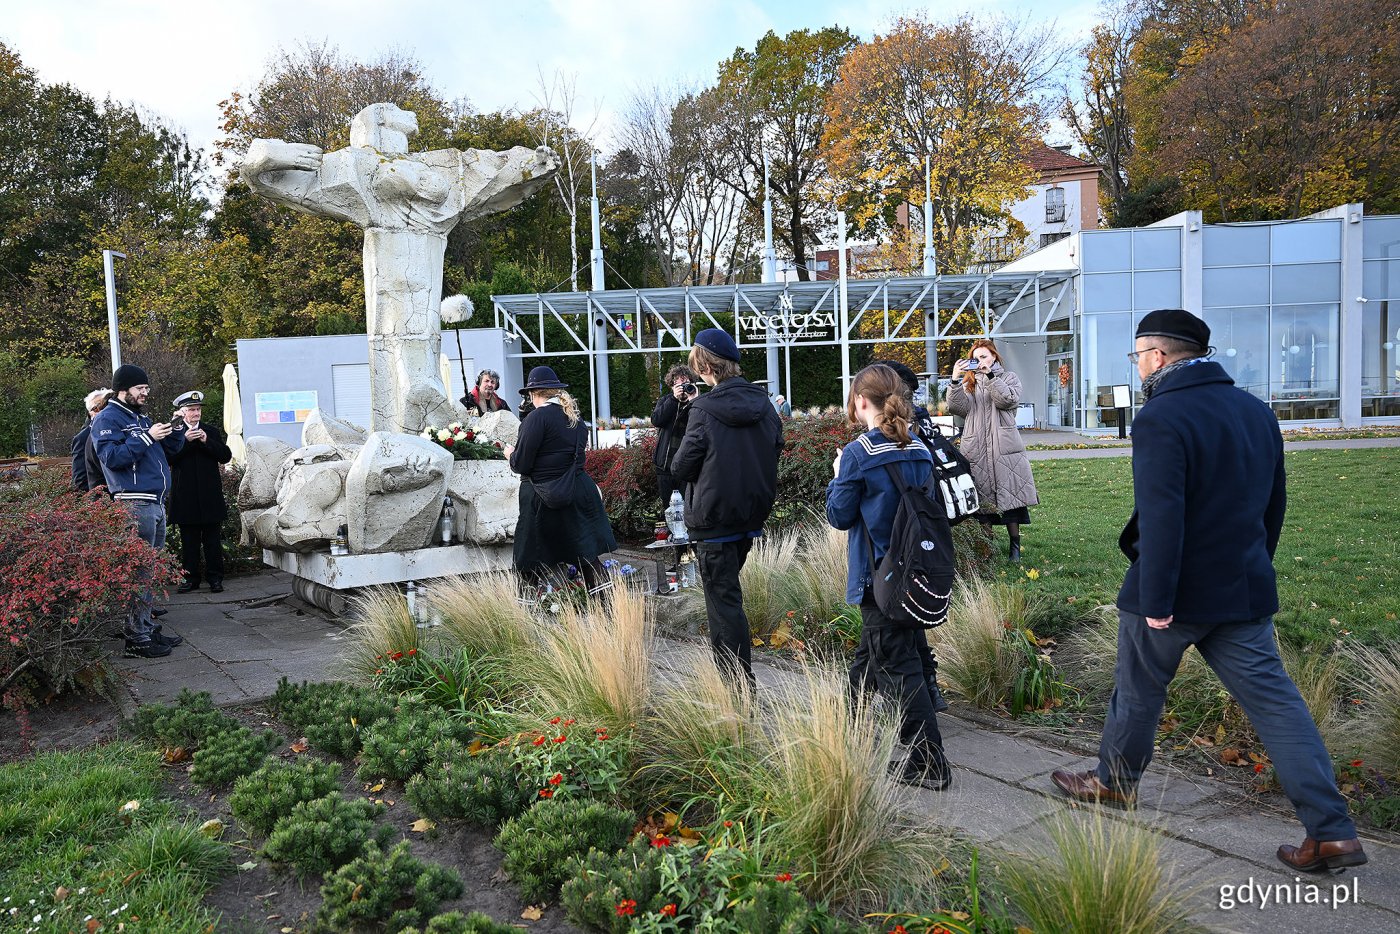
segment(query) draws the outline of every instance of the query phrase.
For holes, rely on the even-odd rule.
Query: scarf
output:
[[[1145,399],[1150,399],[1159,386],[1163,378],[1169,374],[1183,370],[1192,365],[1208,362],[1209,358],[1203,356],[1178,360],[1159,369],[1144,379],[1142,383],[1142,391]]]

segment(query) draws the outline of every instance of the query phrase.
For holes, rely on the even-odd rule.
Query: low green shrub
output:
[[[580,795],[604,800],[616,800],[622,793],[627,775],[631,748],[628,736],[614,736],[606,728],[583,726],[574,718],[556,716],[542,724],[540,729],[518,734],[510,748],[510,753],[518,771],[520,784],[533,796],[546,799]]]
[[[394,713],[394,702],[373,689],[339,682],[303,683],[295,686],[283,677],[269,702],[269,706],[275,715],[294,730],[303,733],[312,747],[335,756],[352,758],[360,752],[364,730]]]
[[[269,762],[251,774],[238,779],[229,798],[229,804],[233,814],[243,826],[261,835],[267,835],[279,819],[289,813],[298,803],[315,800],[339,789],[341,766],[337,763],[307,760],[300,763]]]
[[[237,729],[239,725],[232,717],[215,707],[209,692],[194,692],[182,688],[173,705],[155,704],[141,706],[129,722],[135,734],[164,747],[181,748],[191,751],[197,748],[212,735]]]
[[[193,756],[191,779],[195,784],[208,788],[215,788],[227,785],[259,768],[269,753],[280,744],[280,736],[273,731],[267,730],[257,733],[245,727],[238,728],[210,735]]]
[[[303,682],[294,685],[284,676],[279,682],[267,705],[272,714],[296,731],[301,731],[322,718],[325,711],[331,708],[353,688],[336,682]]]
[[[523,812],[535,797],[533,788],[523,786],[509,757],[497,750],[488,750],[474,755],[456,743],[448,743],[433,751],[431,766],[407,782],[405,797],[419,814],[434,820],[459,819],[474,825],[494,828],[502,822]]]
[[[272,860],[292,865],[302,877],[323,874],[340,867],[359,855],[370,840],[385,847],[394,834],[393,827],[375,824],[375,818],[384,810],[383,806],[364,799],[345,799],[340,791],[334,791],[322,797],[298,803],[288,814],[277,821],[267,839],[264,852]]]
[[[377,720],[361,733],[362,743],[358,775],[363,779],[386,778],[406,780],[423,769],[436,745],[448,742],[467,743],[473,734],[467,725],[450,717],[444,711],[429,706],[420,701],[404,698],[391,715]]]
[[[635,814],[595,802],[583,804],[565,799],[560,801],[546,800],[532,807],[522,815],[508,820],[493,842],[505,855],[503,867],[508,877],[517,883],[525,900],[534,903],[552,900],[559,887],[569,876],[566,865],[571,858],[585,855],[592,848],[611,854],[623,845],[636,822]]]
[[[397,934],[518,934],[521,928],[498,922],[480,912],[475,912],[465,915],[459,912],[450,912],[433,917],[424,929],[413,927],[404,929]]]
[[[503,662],[498,658],[477,656],[468,649],[436,650],[421,643],[416,647],[401,652],[397,651],[382,659],[371,677],[376,690],[391,696],[411,696],[442,710],[471,727],[473,731],[497,735],[500,731],[497,721],[509,700],[502,689],[512,681],[502,673]]]
[[[317,929],[338,934],[350,931],[377,930],[400,933],[404,928],[421,925],[434,915],[442,902],[460,897],[464,884],[455,873],[440,865],[422,862],[410,854],[408,841],[402,841],[385,854],[379,845],[371,843],[366,846],[363,854],[335,871],[321,888],[323,903],[317,915]]]

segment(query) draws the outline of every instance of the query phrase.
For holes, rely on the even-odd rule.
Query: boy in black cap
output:
[[[708,328],[697,335],[687,363],[693,372],[714,389],[693,401],[686,433],[672,461],[671,472],[676,484],[687,485],[685,519],[691,539],[696,542],[712,645],[721,668],[743,675],[752,684],[751,637],[740,587],[740,575],[754,538],[759,536],[776,500],[778,456],[783,446],[781,421],[764,390],[742,378],[739,349],[727,332]]]
[[[1082,772],[1055,770],[1051,781],[1072,798],[1126,804],[1135,802],[1137,783],[1150,761],[1168,687],[1187,648],[1193,645],[1244,709],[1274,763],[1277,777],[1308,834],[1301,846],[1282,845],[1275,854],[1290,870],[1311,872],[1364,864],[1367,859],[1334,778],[1331,760],[1306,705],[1280,661],[1272,619],[1279,606],[1273,560],[1283,527],[1286,497],[1282,441],[1277,419],[1267,404],[1237,387],[1219,364],[1208,359],[1210,330],[1203,320],[1182,309],[1166,309],[1145,314],[1136,332],[1135,360],[1146,400],[1133,422],[1134,511],[1118,543],[1131,562],[1117,600],[1120,621],[1114,692],[1110,701],[1096,769]]]

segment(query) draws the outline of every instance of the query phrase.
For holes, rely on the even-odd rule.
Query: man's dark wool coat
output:
[[[221,428],[201,421],[200,427],[209,435],[204,441],[188,441],[180,451],[171,457],[172,483],[168,504],[168,518],[171,523],[196,525],[220,523],[227,517],[227,511],[222,489],[220,466],[229,462],[233,457]]]
[[[1132,562],[1118,596],[1118,609],[1139,615],[1188,623],[1244,622],[1270,616],[1279,609],[1273,558],[1282,530],[1286,501],[1282,438],[1276,417],[1267,404],[1237,387],[1218,363],[1206,361],[1166,373],[1132,424],[1135,510],[1120,538],[1120,547]]]

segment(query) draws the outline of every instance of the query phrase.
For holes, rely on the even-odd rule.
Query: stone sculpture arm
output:
[[[518,146],[506,151],[472,150],[466,155],[475,157],[475,165],[467,165],[467,175],[476,174],[481,181],[474,192],[468,185],[468,199],[462,219],[469,219],[505,210],[518,204],[554,177],[559,167],[558,156],[548,147],[542,146],[532,150]]]
[[[253,190],[275,202],[309,214],[322,215],[363,225],[369,220],[362,199],[343,197],[344,184],[337,184],[335,194],[328,193],[322,171],[325,167],[323,150],[311,144],[289,143],[279,139],[257,139],[251,144],[240,168],[240,175]]]

